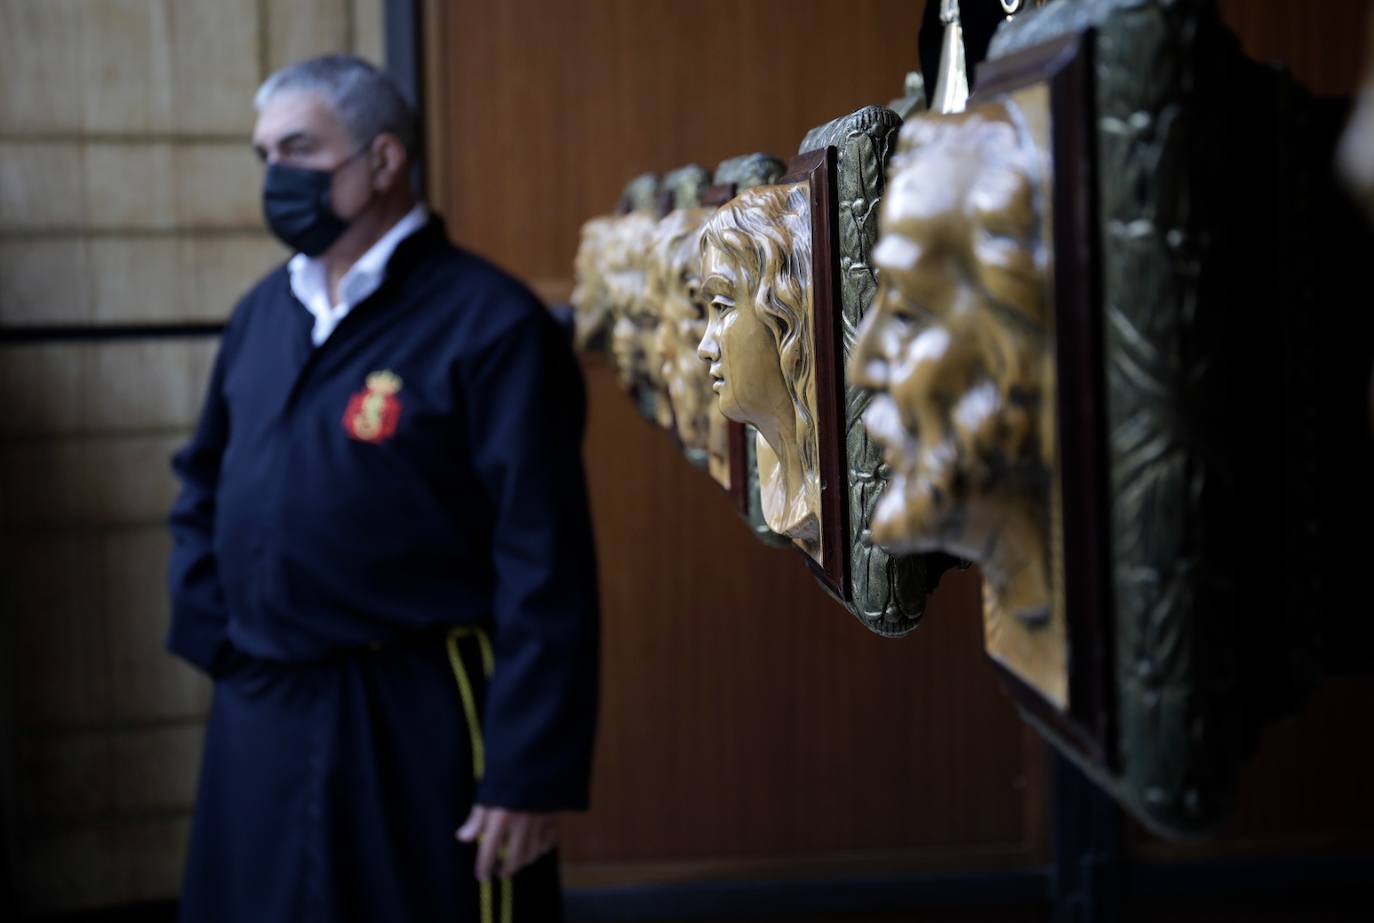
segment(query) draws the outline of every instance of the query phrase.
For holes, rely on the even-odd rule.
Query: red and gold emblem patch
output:
[[[392,372],[383,370],[371,373],[367,376],[365,390],[353,395],[349,402],[343,418],[343,426],[348,435],[355,440],[372,443],[380,443],[391,437],[395,432],[403,406],[396,396],[402,388],[402,379]]]

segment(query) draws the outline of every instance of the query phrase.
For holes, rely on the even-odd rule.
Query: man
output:
[[[555,812],[586,807],[595,708],[597,636],[594,566],[580,457],[583,394],[566,336],[528,290],[497,269],[450,244],[440,221],[418,204],[408,181],[418,138],[414,115],[390,80],[359,58],[332,55],[288,67],[268,78],[258,93],[253,146],[266,165],[262,199],[268,225],[297,255],[264,278],[237,306],[226,330],[197,430],[173,463],[183,485],[171,515],[173,617],[168,646],[216,680],[181,910],[186,921],[556,920],[559,916]]]

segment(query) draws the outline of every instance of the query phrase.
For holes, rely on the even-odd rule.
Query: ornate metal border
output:
[[[843,603],[866,628],[884,637],[900,637],[917,628],[924,613],[927,596],[955,559],[943,554],[893,555],[872,542],[869,526],[877,502],[887,483],[881,449],[869,439],[861,418],[873,397],[866,389],[851,387],[846,379],[844,417],[850,560],[850,593]],[[878,214],[886,189],[886,172],[903,120],[895,111],[879,106],[867,106],[810,130],[799,148],[804,152],[832,145],[836,148],[836,232],[839,244],[837,265],[841,334],[836,362],[847,373],[859,326],[876,293],[879,280],[870,255],[878,236]]]

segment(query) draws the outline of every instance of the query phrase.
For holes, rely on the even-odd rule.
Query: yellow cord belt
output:
[[[470,737],[474,778],[478,783],[483,779],[485,768],[485,751],[474,689],[460,651],[459,643],[463,638],[476,637],[485,677],[489,681],[494,671],[494,655],[489,637],[481,628],[474,626],[462,626],[450,630],[446,639],[449,661],[458,686]],[[513,916],[513,883],[509,876],[500,876],[500,923],[511,923]],[[479,900],[481,923],[492,923],[493,917],[492,881],[479,881]]]

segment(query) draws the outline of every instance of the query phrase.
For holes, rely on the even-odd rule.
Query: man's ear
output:
[[[373,141],[369,157],[372,170],[372,180],[374,188],[379,192],[386,192],[395,187],[398,182],[408,182],[409,158],[404,145],[396,135],[384,133],[377,136]]]

